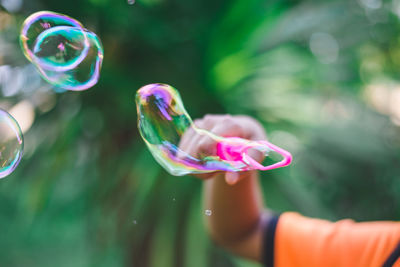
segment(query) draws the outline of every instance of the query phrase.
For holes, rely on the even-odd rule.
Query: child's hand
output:
[[[199,128],[207,130],[217,135],[225,137],[238,137],[251,140],[266,140],[266,135],[264,129],[257,121],[250,117],[246,116],[214,115],[206,115],[204,118],[195,120],[194,123]],[[203,155],[216,155],[216,142],[208,136],[197,134],[193,129],[189,129],[183,135],[179,146],[182,150],[195,157],[200,157]],[[239,173],[235,172],[227,172],[225,175],[225,179],[227,183],[232,185],[236,183],[247,176],[246,172]],[[261,153],[254,151],[249,152],[252,157],[260,162],[264,159]],[[196,175],[198,177],[204,179],[210,178],[217,174],[217,171],[215,173]]]

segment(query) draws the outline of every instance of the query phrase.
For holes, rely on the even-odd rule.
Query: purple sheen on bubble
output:
[[[218,171],[244,171],[256,169],[264,170],[287,166],[291,160],[291,154],[265,141],[252,141],[240,138],[225,138],[214,134],[208,131],[196,127],[189,115],[184,108],[183,103],[177,90],[170,86],[165,84],[151,84],[140,88],[136,94],[136,102],[138,118],[138,125],[139,131],[148,148],[158,163],[162,166],[172,175],[180,176],[190,174],[208,173]],[[189,132],[193,133],[192,140],[198,140],[203,137],[208,138],[215,142],[217,154],[213,155],[191,155],[188,151],[184,151],[181,145],[184,135]],[[268,153],[272,151],[277,151],[284,159],[281,161],[268,166],[263,166],[248,155],[249,149],[258,150],[268,157]]]
[[[20,128],[16,120],[8,113],[0,108],[0,178],[4,178],[13,172],[18,165],[22,157],[24,145],[23,136]]]

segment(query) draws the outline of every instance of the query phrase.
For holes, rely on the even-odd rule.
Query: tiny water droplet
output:
[[[205,210],[205,215],[207,216],[211,216],[212,215],[212,211],[210,210]]]
[[[135,0],[127,0],[127,1],[129,5],[133,5],[135,2]]]

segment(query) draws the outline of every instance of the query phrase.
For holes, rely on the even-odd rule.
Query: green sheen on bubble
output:
[[[189,151],[185,151],[180,148],[180,144],[184,135],[190,131],[194,132],[196,136],[192,138],[203,137],[208,137],[218,142],[223,140],[223,138],[215,135],[210,132],[197,128],[190,117],[185,108],[177,90],[171,86],[164,84],[150,84],[139,89],[136,95],[136,100],[138,119],[138,126],[140,134],[157,162],[173,175],[181,176],[191,173],[206,173],[213,172],[217,170],[230,171],[237,171],[246,165],[241,162],[229,162],[221,160],[217,155],[205,155],[201,157],[192,156]]]

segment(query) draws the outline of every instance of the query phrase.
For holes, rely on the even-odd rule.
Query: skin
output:
[[[248,171],[246,172],[217,172],[209,174],[196,175],[196,177],[205,180],[204,185],[204,209],[212,211],[212,216],[206,216],[206,225],[208,232],[213,240],[218,244],[228,250],[236,254],[249,259],[261,262],[262,242],[262,238],[266,223],[272,215],[270,211],[264,209],[262,194],[260,190],[258,171]],[[193,121],[197,127],[207,130],[217,135],[228,137],[239,137],[251,140],[267,140],[266,135],[262,126],[255,120],[250,117],[244,116],[216,115],[206,115],[204,118]],[[191,128],[182,137],[180,148],[195,157],[203,155],[216,155],[216,143],[211,138],[197,134]],[[251,156],[260,162],[263,160],[263,156],[258,152],[251,151]]]

